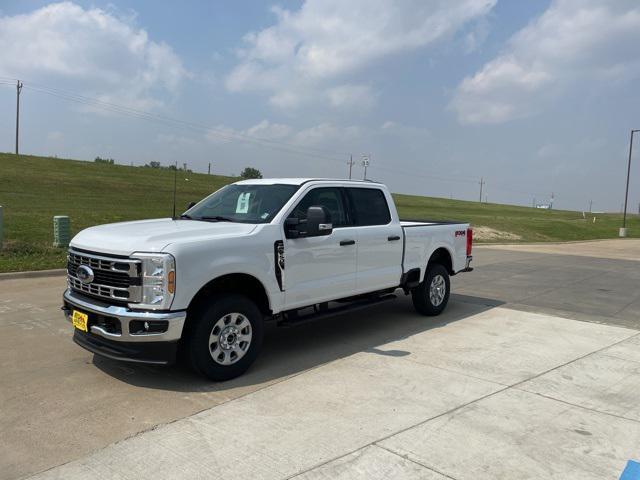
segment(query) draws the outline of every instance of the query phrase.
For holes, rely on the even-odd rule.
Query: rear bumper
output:
[[[76,310],[88,315],[88,333],[76,329],[74,333],[74,341],[84,348],[94,353],[113,359],[134,362],[158,364],[174,363],[177,349],[177,343],[181,337],[186,317],[186,311],[161,312],[147,311],[134,311],[122,306],[108,305],[97,300],[89,299],[68,290],[63,295],[63,311],[67,320],[71,321],[72,311]]]

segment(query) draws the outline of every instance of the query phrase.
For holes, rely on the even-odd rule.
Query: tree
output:
[[[102,158],[99,156],[97,156],[94,160],[95,163],[109,164],[112,165],[115,163],[113,159],[111,158]]]
[[[147,164],[145,164],[145,167],[154,168],[161,168],[161,163],[158,161],[152,161]]]
[[[240,177],[244,179],[259,179],[264,178],[262,174],[258,169],[250,167],[245,167],[243,171],[241,172]]]

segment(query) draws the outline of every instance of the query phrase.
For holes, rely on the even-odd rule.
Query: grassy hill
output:
[[[170,170],[99,164],[89,162],[7,154],[0,154],[0,203],[4,208],[4,246],[0,253],[0,272],[59,268],[65,265],[65,250],[52,247],[52,216],[57,215],[70,215],[73,234],[91,225],[129,220],[171,216],[173,174]],[[536,210],[531,208],[404,195],[395,195],[401,217],[415,219],[459,219],[471,222],[485,241],[562,241],[616,237],[622,219],[620,214],[598,214],[596,223],[592,223],[592,217],[583,220],[581,212]],[[190,201],[198,200],[225,184],[236,180],[229,177],[179,172],[177,202],[179,211]],[[630,233],[637,237],[640,232],[640,220],[636,214],[629,220]]]

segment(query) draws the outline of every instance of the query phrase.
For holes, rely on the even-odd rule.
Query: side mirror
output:
[[[188,210],[192,208],[192,207],[196,205],[196,202],[192,202],[194,201],[190,202],[189,203],[187,206],[186,210]]]
[[[295,218],[287,218],[285,221],[285,236],[288,238],[296,238],[322,236],[330,235],[333,229],[330,217],[330,214],[326,208],[321,206],[310,206],[307,211],[307,218],[303,220]]]
[[[333,229],[330,217],[330,214],[326,208],[321,206],[310,206],[307,211],[306,232],[306,237],[323,236],[330,235]]]

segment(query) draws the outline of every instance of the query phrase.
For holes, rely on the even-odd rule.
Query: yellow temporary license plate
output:
[[[88,320],[88,315],[75,310],[74,310],[72,314],[72,322],[74,327],[82,331],[87,332],[89,327],[87,326]]]

